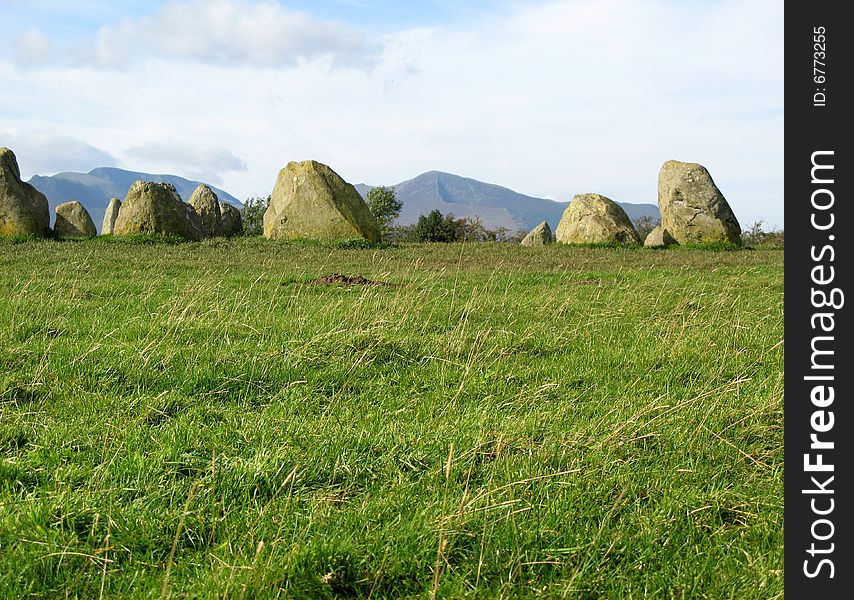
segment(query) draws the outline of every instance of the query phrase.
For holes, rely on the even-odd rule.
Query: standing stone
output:
[[[148,182],[138,180],[130,188],[124,201],[121,205],[118,216],[115,221],[113,233],[117,235],[146,234],[173,235],[199,241],[205,237],[198,215],[193,207],[182,201],[173,184]]]
[[[521,242],[521,245],[526,246],[542,246],[553,243],[554,239],[551,229],[547,221],[543,221],[528,233]]]
[[[202,224],[201,219],[193,206],[185,202],[181,201],[180,203],[183,210],[190,229],[190,234],[186,236],[190,239],[197,240],[205,239],[208,236]]]
[[[200,219],[201,226],[207,237],[213,237],[222,235],[222,224],[220,204],[217,196],[213,190],[205,184],[200,184],[187,202],[194,208]]]
[[[269,205],[264,215],[264,236],[268,238],[336,240],[360,237],[373,241],[380,241],[380,231],[377,223],[361,196],[352,185],[346,182],[328,166],[312,160],[301,162],[290,162],[279,172]]]
[[[58,237],[69,238],[79,237],[86,238],[96,237],[97,231],[94,222],[85,207],[79,201],[71,201],[58,205],[55,210],[56,216],[54,231]]]
[[[658,183],[658,200],[663,226],[679,244],[692,243],[727,242],[741,245],[741,228],[735,216],[726,200],[715,184],[706,168],[699,164],[668,160],[661,168]]]
[[[102,224],[101,235],[113,235],[115,223],[121,206],[121,201],[117,198],[112,198],[110,201],[106,210]]]
[[[658,225],[648,234],[644,242],[644,247],[659,247],[672,245],[677,243],[669,233],[669,232],[660,225]]]
[[[50,230],[50,213],[47,199],[44,195],[29,184],[21,180],[19,168],[14,153],[8,148],[0,147],[0,236],[33,235],[41,237],[48,235]]]
[[[219,204],[221,216],[222,230],[222,235],[228,237],[239,235],[242,231],[242,216],[239,209],[227,202],[220,201]]]
[[[640,244],[641,240],[632,223],[622,207],[610,199],[598,193],[575,195],[565,211],[557,228],[556,235],[557,242],[567,244],[615,243],[630,245]]]

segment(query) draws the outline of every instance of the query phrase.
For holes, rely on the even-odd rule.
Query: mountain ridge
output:
[[[496,184],[488,183],[471,178],[440,171],[428,171],[410,179],[392,185],[403,205],[397,224],[406,225],[415,223],[420,215],[437,209],[444,214],[451,212],[458,217],[479,217],[485,226],[492,228],[503,227],[528,231],[543,221],[547,221],[554,231],[569,203],[526,195]],[[652,204],[619,203],[633,222],[644,216],[648,216],[656,220],[660,218],[658,207]],[[364,199],[373,186],[360,182],[354,186]]]
[[[393,185],[403,205],[397,224],[408,225],[417,222],[419,216],[436,209],[445,214],[452,213],[459,218],[478,218],[488,228],[504,227],[511,230],[530,230],[543,221],[547,221],[554,231],[569,203],[526,195],[499,185],[441,171],[431,170]],[[109,200],[113,197],[124,198],[133,182],[139,179],[150,181],[172,183],[182,198],[187,200],[200,182],[169,174],[153,174],[122,169],[115,167],[98,167],[86,173],[64,172],[49,176],[35,175],[28,181],[48,198],[52,218],[57,204],[78,199],[86,208],[99,227]],[[644,216],[659,219],[658,207],[653,204],[619,203],[633,222]],[[217,187],[210,186],[221,200],[241,208],[242,204],[236,197]],[[364,199],[373,186],[363,183],[353,185]]]

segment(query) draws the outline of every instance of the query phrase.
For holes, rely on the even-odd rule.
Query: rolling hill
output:
[[[50,212],[53,220],[55,205],[72,200],[77,200],[85,206],[99,230],[107,205],[112,197],[123,199],[131,185],[138,179],[156,182],[167,182],[173,184],[181,197],[187,201],[195,189],[201,182],[189,180],[178,176],[129,171],[112,167],[102,167],[91,170],[87,173],[65,172],[50,176],[35,175],[28,182],[48,197]],[[230,194],[218,188],[210,186],[216,193],[219,199],[241,207],[242,203]]]

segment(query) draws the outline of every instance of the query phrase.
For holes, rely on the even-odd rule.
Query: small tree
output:
[[[494,229],[487,228],[479,217],[467,217],[456,219],[452,212],[444,216],[439,210],[434,210],[426,215],[421,215],[415,225],[405,228],[399,227],[393,228],[393,233],[401,241],[436,242],[455,242],[459,241],[472,242],[519,242],[525,236],[526,232],[522,230],[511,230],[500,225]]]
[[[420,215],[416,225],[415,233],[417,241],[422,242],[436,242],[440,241],[443,216],[439,210],[433,210],[427,215]]]
[[[369,209],[376,219],[383,234],[387,233],[392,222],[398,217],[404,204],[397,198],[395,189],[392,187],[379,186],[371,189],[367,195],[367,202]]]
[[[639,235],[641,240],[644,241],[649,234],[656,226],[660,225],[660,219],[656,219],[649,215],[642,215],[636,220],[635,224],[636,230]]]
[[[272,196],[265,197],[254,197],[247,199],[241,212],[242,214],[243,234],[247,236],[259,236],[263,234],[263,218]]]
[[[455,219],[453,214],[444,215],[438,210],[433,210],[427,215],[421,215],[419,218],[415,228],[415,236],[418,242],[453,242],[458,240],[462,231],[462,222]]]

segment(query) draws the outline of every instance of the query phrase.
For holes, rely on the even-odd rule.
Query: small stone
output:
[[[213,237],[221,235],[222,229],[222,222],[220,204],[217,196],[213,190],[205,184],[200,184],[187,202],[194,208],[200,220],[201,226],[207,237]]]
[[[117,198],[112,198],[107,207],[102,224],[101,235],[113,235],[115,223],[121,206],[121,201]]]
[[[526,246],[543,246],[554,242],[554,237],[547,221],[543,221],[528,233],[521,242],[521,245]]]
[[[672,245],[677,243],[675,239],[669,234],[669,232],[660,225],[658,225],[648,234],[644,243],[644,247],[659,247]]]
[[[242,231],[242,215],[238,208],[227,202],[219,201],[222,227],[222,235],[228,237],[240,235]]]
[[[94,222],[85,207],[79,201],[70,201],[58,205],[55,210],[56,216],[54,228],[55,234],[61,238],[89,238],[97,236],[97,231]]]

